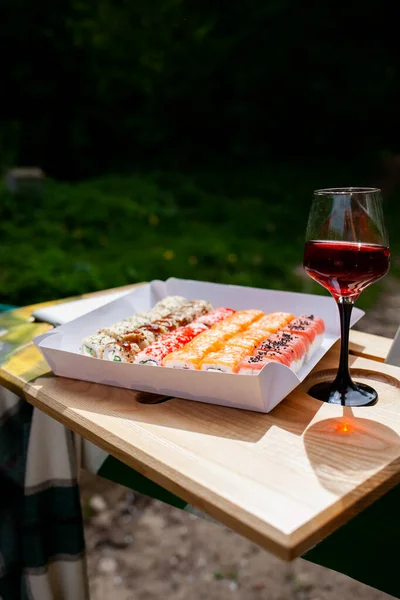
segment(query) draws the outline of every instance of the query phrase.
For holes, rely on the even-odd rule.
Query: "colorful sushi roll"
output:
[[[151,323],[142,326],[124,335],[122,341],[124,341],[137,344],[141,350],[147,347],[163,335],[176,329],[178,325],[177,322],[170,318],[167,317],[162,319],[156,320]]]
[[[296,318],[283,328],[283,331],[296,334],[303,337],[309,341],[309,346],[306,358],[306,362],[308,362],[323,343],[325,328],[324,321],[319,317],[312,315],[308,316],[304,316]]]
[[[224,347],[220,352],[223,359],[226,360],[223,353],[225,349],[242,348],[242,353],[235,352],[235,357],[238,357],[235,364],[232,360],[230,363],[231,370],[228,372],[235,372],[242,359],[248,355],[252,355],[262,343],[269,344],[274,332],[278,331],[281,326],[289,322],[294,316],[287,313],[272,313],[266,315],[251,325],[245,330],[235,335],[229,339]],[[209,370],[208,354],[202,363],[202,370]],[[225,366],[218,370],[227,372]],[[213,356],[213,360],[217,360],[218,356]]]
[[[273,362],[277,362],[286,366],[294,370],[296,368],[294,352],[289,352],[279,340],[272,341],[268,340],[261,345],[254,355],[246,355],[236,368],[236,372],[240,374],[247,374],[256,375],[268,363]]]
[[[267,356],[260,354],[249,356],[247,356],[241,361],[236,370],[236,372],[240,374],[251,375],[257,375],[266,364],[273,362],[277,362],[289,366],[289,365],[285,358],[280,355],[276,353],[271,352],[269,356]]]
[[[168,296],[157,303],[155,308],[165,309],[171,312],[182,306],[188,302],[188,300],[181,296]]]
[[[303,337],[290,333],[280,332],[272,335],[258,346],[255,352],[252,356],[246,356],[239,364],[236,371],[240,373],[255,374],[260,371],[267,362],[275,361],[290,367],[296,373],[303,365],[309,346],[308,341]]]
[[[300,370],[306,360],[307,355],[310,345],[308,341],[303,337],[295,334],[282,331],[279,331],[276,335],[279,345],[280,350],[286,353],[291,362],[290,366],[296,373]]]
[[[256,310],[244,310],[235,313],[221,322],[213,326],[207,331],[201,334],[183,348],[166,356],[163,362],[164,366],[172,368],[195,369],[200,369],[203,358],[209,353],[219,350],[227,340],[246,328],[263,315],[262,311]]]
[[[249,327],[249,331],[257,330],[264,331],[268,333],[275,333],[294,319],[294,316],[290,313],[268,313],[263,316]]]
[[[266,336],[265,332],[256,330],[252,331],[248,329],[238,333],[229,339],[223,347],[217,351],[207,353],[201,362],[200,368],[207,371],[209,370],[223,372],[234,372],[241,361],[245,356],[253,353],[259,344]]]
[[[112,361],[187,369],[196,369],[229,373],[256,374],[268,363],[277,362],[289,366],[295,373],[309,360],[322,343],[325,327],[323,320],[313,314],[295,318],[291,313],[279,312],[265,314],[260,310],[250,310],[236,311],[230,308],[222,307],[212,310],[212,306],[204,300],[187,301],[184,297],[170,296],[157,303],[153,309],[127,318],[112,326],[82,340],[81,351],[84,355]]]
[[[208,302],[201,300],[188,302],[175,311],[167,315],[167,317],[152,322],[124,335],[122,340],[137,343],[142,350],[153,343],[163,335],[171,331],[190,323],[205,313],[210,312],[211,306]]]
[[[171,296],[160,301],[150,310],[127,318],[109,327],[104,328],[100,330],[100,333],[104,333],[117,340],[117,341],[124,340],[128,334],[143,326],[168,316],[172,313],[188,302],[185,298],[178,296]]]
[[[216,352],[208,353],[201,363],[201,370],[206,371],[211,371],[227,373],[231,373],[235,372],[237,367],[243,358],[247,353],[244,348],[237,346],[227,346]]]
[[[221,348],[224,342],[221,338],[222,334],[217,335],[215,331],[212,331],[213,328],[202,333],[182,348],[167,354],[163,360],[163,366],[171,368],[179,368],[189,370],[194,370],[199,368],[202,358],[209,352]]]
[[[211,327],[222,321],[236,312],[234,309],[224,307],[220,307],[204,315],[203,315],[196,319],[196,322],[202,323],[206,325],[207,327]]]
[[[325,326],[323,320],[317,317],[312,316],[293,319],[281,329],[259,345],[252,356],[247,356],[238,364],[237,372],[241,374],[256,374],[268,363],[272,361],[279,362],[288,366],[296,373],[310,358],[315,350],[322,342]]]
[[[256,349],[260,343],[268,338],[271,334],[266,332],[262,330],[260,331],[247,329],[247,330],[240,332],[229,339],[226,343],[226,347],[238,347],[248,351],[247,354],[252,354]]]
[[[268,357],[272,351],[273,352],[278,353],[278,356],[285,358],[289,366],[296,372],[302,367],[308,349],[308,345],[302,337],[289,333],[279,332],[271,336],[257,348],[255,355],[259,354]]]
[[[103,356],[103,360],[118,362],[132,363],[140,349],[137,344],[132,344],[128,342],[120,341],[118,342],[113,339],[112,343],[107,344],[104,350]]]
[[[270,317],[272,319],[278,319],[285,323],[288,323],[294,319],[294,315],[292,313],[284,312],[275,312],[271,313],[268,313],[266,316]]]
[[[102,333],[98,333],[87,337],[82,340],[80,350],[83,355],[89,356],[102,359],[105,347],[110,343],[115,342],[114,338],[111,337],[106,334]]]
[[[290,340],[278,334],[271,334],[261,342],[261,338],[265,338],[265,332],[247,331],[237,335],[230,339],[225,347],[218,353],[214,353],[212,357],[214,365],[209,361],[210,355],[205,358],[202,364],[202,370],[218,370],[224,372],[239,372],[244,365],[257,365],[257,367],[251,367],[252,372],[261,369],[261,365],[268,361],[275,360],[292,368],[297,371],[301,367],[306,349],[303,339],[301,338],[295,340],[292,335],[286,334]],[[228,363],[226,361],[226,354],[234,351]],[[257,360],[246,361],[251,355],[254,359],[254,354],[258,356]],[[221,364],[218,362],[221,358]]]
[[[195,322],[191,324],[180,328],[163,336],[158,340],[137,354],[134,361],[137,364],[144,364],[154,366],[161,366],[165,356],[181,348],[202,332],[207,331],[207,327],[204,323]]]
[[[241,330],[248,328],[251,324],[261,319],[264,315],[263,311],[256,309],[249,309],[245,310],[239,311],[233,315],[229,319],[230,322],[236,324],[240,326]],[[221,325],[221,328],[224,324],[224,321]]]

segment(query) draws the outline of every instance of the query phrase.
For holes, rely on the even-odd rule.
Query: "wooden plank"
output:
[[[356,356],[360,356],[381,362],[385,361],[392,344],[393,340],[383,337],[355,330],[351,330],[350,335],[350,352]]]
[[[400,480],[400,369],[358,357],[351,357],[353,373],[358,379],[371,382],[378,390],[381,398],[376,406],[351,410],[320,403],[306,394],[307,386],[335,372],[338,360],[337,344],[324,358],[306,381],[268,415],[176,399],[161,404],[150,406],[137,403],[135,392],[48,375],[26,384],[23,390],[27,400],[148,477],[284,559],[289,560],[299,555],[345,522],[363,507],[371,503]]]

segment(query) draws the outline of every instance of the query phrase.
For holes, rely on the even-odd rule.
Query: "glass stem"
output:
[[[344,393],[348,388],[354,386],[350,376],[348,363],[349,347],[349,336],[351,315],[354,304],[352,298],[340,297],[337,301],[340,316],[341,338],[340,358],[338,372],[333,385],[340,393]]]

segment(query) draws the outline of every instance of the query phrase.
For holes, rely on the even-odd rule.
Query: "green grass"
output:
[[[334,181],[346,185],[345,176],[333,176],[331,171],[271,167],[267,170],[258,169],[253,172],[177,174],[171,173],[156,173],[126,177],[111,177],[74,184],[65,184],[48,180],[42,194],[17,196],[0,189],[0,302],[19,305],[78,294],[140,281],[171,276],[280,289],[326,293],[319,286],[295,273],[294,268],[301,264],[306,223],[313,188],[329,185]],[[388,201],[387,213],[394,235],[399,238],[394,226],[399,213],[397,198]],[[376,295],[378,286],[374,286],[364,297],[364,305],[372,301]],[[392,239],[392,247],[399,250],[398,239]]]

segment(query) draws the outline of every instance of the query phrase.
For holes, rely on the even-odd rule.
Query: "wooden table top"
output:
[[[380,398],[376,406],[350,410],[321,403],[307,395],[308,386],[337,370],[339,348],[337,344],[329,351],[306,380],[269,414],[264,414],[176,399],[159,404],[147,405],[137,402],[137,392],[54,376],[30,339],[49,329],[50,325],[31,322],[30,317],[35,305],[6,313],[0,317],[0,384],[24,396],[28,401],[141,473],[280,557],[289,561],[303,553],[398,483],[400,479],[400,369],[383,363],[391,345],[391,340],[355,331],[351,332],[351,370],[357,380],[369,382],[379,390]]]

